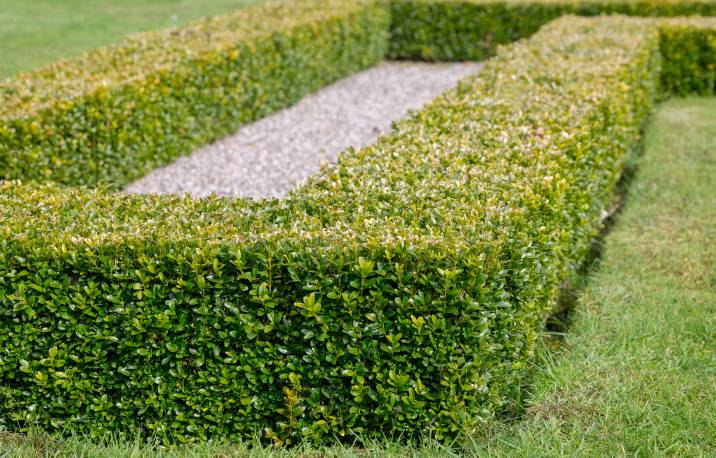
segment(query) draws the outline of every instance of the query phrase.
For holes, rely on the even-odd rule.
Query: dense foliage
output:
[[[251,437],[258,431],[278,444],[337,438],[432,434],[441,439],[456,436],[510,405],[530,360],[536,336],[565,279],[583,259],[629,150],[634,148],[658,90],[662,50],[670,50],[669,37],[710,44],[716,20],[661,21],[636,19],[563,17],[524,41],[504,48],[480,72],[396,126],[394,131],[369,147],[348,153],[281,202],[124,195],[51,183],[3,182],[0,196],[0,428],[39,427],[101,435],[112,432],[157,434],[169,441]],[[339,55],[350,61],[354,51],[366,65],[385,49],[386,11],[374,2],[350,2],[305,28],[326,37],[327,66]],[[137,153],[124,165],[100,161],[84,181],[79,167],[60,182],[95,182],[99,178],[132,176],[141,156]],[[708,52],[681,56],[664,81],[673,88],[694,64],[709,75]],[[347,37],[357,30],[356,47],[341,53],[326,24],[339,24]],[[8,175],[41,179],[31,162],[3,164]],[[81,86],[76,94],[48,102],[49,109],[86,103]],[[35,167],[51,179],[62,173],[39,160]],[[40,112],[26,107],[28,114],[14,118],[25,124]],[[44,136],[62,145],[77,137]],[[271,36],[275,44],[288,39],[280,29]],[[36,146],[35,159],[54,151]],[[331,78],[351,69],[340,64]],[[115,94],[114,89],[96,92],[100,98]],[[17,128],[1,132],[17,139]],[[118,97],[119,105],[135,99]]]
[[[662,57],[662,68],[661,73],[664,92],[682,95],[692,93],[704,95],[711,94],[716,90],[716,29],[698,27],[699,19],[684,20],[680,19],[672,21],[665,20],[660,30],[662,35],[660,49]]]
[[[699,15],[704,16],[716,16],[716,1],[709,0],[485,0],[392,0],[390,4],[391,12],[391,37],[389,57],[401,59],[450,60],[481,60],[494,55],[497,46],[528,37],[549,21],[566,14],[589,16],[608,14],[619,14],[635,16],[654,16],[665,17]]]

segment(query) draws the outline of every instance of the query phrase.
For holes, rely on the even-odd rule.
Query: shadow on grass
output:
[[[602,216],[603,227],[598,235],[591,243],[589,253],[571,281],[565,282],[562,288],[555,313],[548,317],[543,333],[545,337],[555,338],[561,344],[568,331],[573,319],[573,313],[580,296],[590,280],[591,276],[598,268],[604,251],[605,239],[610,233],[627,203],[629,189],[638,171],[638,165],[636,160],[641,154],[643,148],[641,146],[637,154],[627,164],[616,187],[612,203]]]
[[[565,341],[574,319],[574,315],[579,299],[599,266],[604,250],[606,238],[614,227],[627,203],[629,189],[638,171],[638,160],[645,149],[642,141],[637,148],[629,155],[621,176],[616,186],[611,204],[602,216],[602,229],[595,239],[591,241],[590,249],[584,261],[573,276],[562,285],[557,305],[553,313],[547,317],[544,327],[541,332],[530,371],[525,375],[519,389],[515,390],[514,401],[496,416],[497,424],[505,428],[523,419],[527,411],[533,388],[532,384],[536,373],[555,364],[561,352],[565,351]],[[492,430],[492,424],[487,430]]]

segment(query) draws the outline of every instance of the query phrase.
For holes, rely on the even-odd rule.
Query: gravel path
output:
[[[318,171],[322,162],[336,160],[339,152],[350,146],[358,147],[370,144],[381,134],[389,131],[392,122],[406,116],[408,110],[418,108],[453,86],[463,77],[478,71],[482,64],[475,63],[428,64],[424,63],[385,62],[377,66],[339,81],[305,97],[297,104],[239,129],[235,134],[198,150],[189,156],[180,158],[170,165],[157,169],[126,187],[125,191],[135,193],[188,193],[197,197],[213,194],[260,198],[265,197],[282,197],[299,183]]]

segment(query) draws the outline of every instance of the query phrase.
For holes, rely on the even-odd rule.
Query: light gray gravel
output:
[[[460,78],[479,71],[480,63],[428,64],[424,63],[384,62],[377,66],[339,81],[305,97],[297,104],[239,129],[235,134],[198,150],[189,156],[180,158],[168,166],[157,169],[126,187],[125,191],[133,193],[188,193],[199,198],[212,194],[260,198],[265,197],[281,197],[301,182],[318,171],[322,162],[336,160],[339,152],[350,146],[359,147],[372,143],[380,134],[390,131],[392,122],[406,116],[409,110],[420,107],[457,83]]]

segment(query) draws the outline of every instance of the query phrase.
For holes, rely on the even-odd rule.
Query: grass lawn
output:
[[[625,209],[604,241],[604,256],[578,301],[562,350],[556,353],[546,353],[537,370],[524,417],[516,422],[493,424],[489,431],[476,435],[473,447],[456,451],[433,444],[421,449],[384,444],[369,450],[343,448],[311,453],[301,449],[277,454],[297,456],[405,456],[486,455],[509,456],[664,456],[713,456],[716,452],[716,235],[716,98],[692,98],[670,101],[661,107],[647,131],[644,155],[640,158],[637,177],[631,184]],[[0,436],[0,456],[166,456],[245,456],[248,448],[207,443],[193,448],[157,452],[145,445],[119,444],[102,447],[80,439],[52,439],[38,435],[27,439],[9,435]],[[270,450],[253,448],[252,455],[270,455]]]
[[[251,4],[258,3],[263,0],[23,0],[1,0],[0,12],[0,78],[8,77],[20,71],[34,68],[64,57],[73,56],[88,50],[115,42],[132,33],[169,27],[201,17],[222,14]]]

